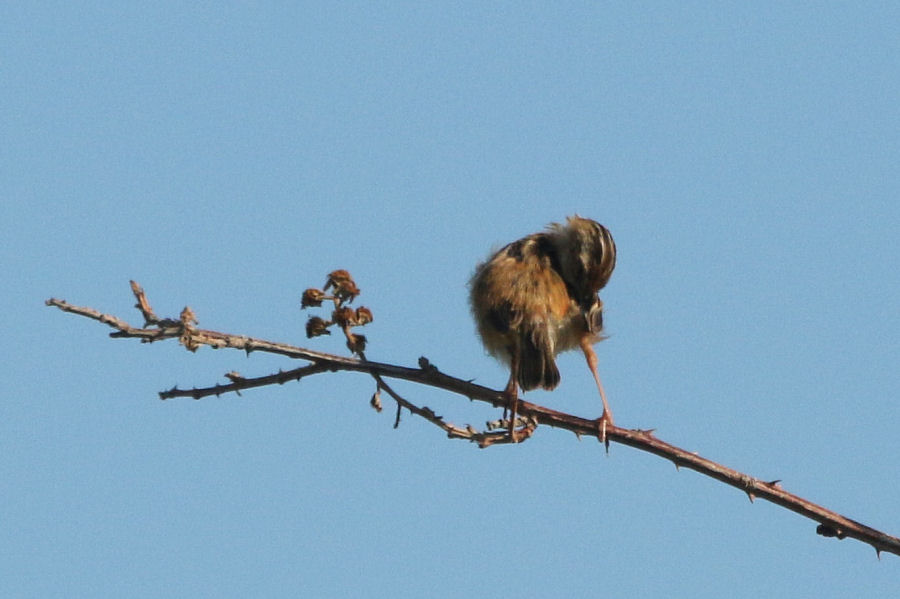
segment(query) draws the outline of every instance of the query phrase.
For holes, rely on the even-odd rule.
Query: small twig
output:
[[[475,429],[470,425],[463,429],[445,421],[442,417],[436,415],[433,410],[425,406],[420,407],[401,396],[376,372],[370,372],[377,385],[376,395],[383,390],[387,392],[396,403],[397,408],[394,425],[395,429],[399,427],[403,408],[437,426],[446,432],[449,438],[464,439],[476,443],[483,448],[492,444],[509,442],[510,438],[508,433],[481,432]],[[359,357],[362,362],[368,362],[364,352],[358,340],[360,336],[352,333],[350,325],[343,320],[342,330],[347,340],[347,344]],[[534,429],[530,428],[527,435],[523,435],[522,439],[527,438]]]
[[[165,400],[180,397],[188,397],[198,400],[205,397],[216,396],[232,392],[238,393],[242,390],[276,384],[282,384],[292,381],[298,381],[307,376],[331,370],[329,366],[314,363],[310,365],[290,370],[259,377],[251,378],[236,376],[232,373],[226,376],[233,382],[229,384],[218,384],[208,388],[180,389],[174,387],[170,390],[159,392],[160,399]]]
[[[159,322],[159,320],[154,313],[147,299],[143,289],[136,281],[131,280],[130,285],[137,302],[135,306],[142,314],[145,322],[145,326],[153,325]]]

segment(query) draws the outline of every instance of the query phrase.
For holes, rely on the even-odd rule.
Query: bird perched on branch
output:
[[[596,221],[576,216],[568,217],[565,225],[551,223],[545,232],[533,234],[506,245],[478,267],[470,283],[471,308],[483,343],[488,352],[508,364],[511,372],[505,391],[510,412],[509,429],[512,442],[517,441],[515,429],[519,386],[524,392],[540,387],[552,391],[561,379],[554,358],[562,351],[579,348],[583,351],[598,388],[603,405],[602,424],[612,424],[612,417],[597,369],[597,357],[592,346],[602,339],[603,305],[597,294],[607,283],[615,267],[616,247],[610,232]]]

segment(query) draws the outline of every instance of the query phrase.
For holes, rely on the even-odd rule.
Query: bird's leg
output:
[[[515,429],[517,416],[518,398],[518,389],[517,376],[520,360],[518,347],[516,345],[511,352],[510,368],[511,372],[510,377],[504,392],[507,399],[507,405],[504,409],[504,420],[509,412],[510,415],[508,429],[510,439],[513,443],[517,442]]]
[[[608,404],[603,386],[598,373],[598,360],[589,336],[584,336],[581,341],[581,347],[582,349],[599,391],[603,406],[603,413],[600,419],[603,427],[605,437],[605,427],[613,424],[612,414]]]

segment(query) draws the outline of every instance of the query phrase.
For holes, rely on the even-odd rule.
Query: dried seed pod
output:
[[[365,351],[367,340],[364,335],[355,334],[351,334],[348,336],[347,345],[348,349],[353,353],[360,354]]]
[[[352,309],[348,307],[343,307],[334,310],[332,314],[332,321],[342,327],[347,326],[352,326],[356,325],[356,312]]]
[[[323,291],[316,288],[308,288],[303,293],[301,301],[301,309],[309,307],[316,307],[321,306],[322,302],[326,297],[326,295]]]
[[[334,296],[343,301],[350,302],[361,293],[353,280],[349,272],[345,270],[335,270],[329,274],[323,289],[327,291],[330,287],[334,288]]]
[[[373,321],[373,315],[370,309],[366,307],[360,307],[356,309],[355,318],[357,326],[362,326],[369,323]]]
[[[328,327],[331,323],[328,322],[319,317],[314,316],[309,318],[306,324],[306,334],[308,338],[330,334]]]

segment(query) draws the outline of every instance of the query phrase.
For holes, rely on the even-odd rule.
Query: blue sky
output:
[[[139,280],[160,315],[174,315],[189,303],[204,327],[345,353],[340,339],[305,340],[299,294],[337,267],[352,271],[376,320],[367,329],[369,358],[411,366],[423,354],[445,372],[499,388],[507,374],[483,352],[468,313],[466,283],[476,263],[502,244],[576,212],[606,224],[619,246],[618,268],[604,294],[609,339],[598,347],[602,374],[618,425],[657,429],[659,437],[766,480],[780,478],[787,489],[891,534],[900,535],[898,249],[900,162],[900,10],[893,3],[596,3],[191,4],[44,3],[0,8],[0,214],[3,327],[7,345],[0,411],[0,589],[4,596],[171,596],[450,597],[492,592],[532,596],[816,597],[887,596],[896,591],[898,560],[860,543],[819,538],[813,522],[643,453],[543,429],[524,445],[479,450],[407,415],[395,431],[391,409],[377,415],[367,404],[374,384],[362,374],[335,374],[219,399],[158,401],[160,389],[211,385],[232,369],[252,377],[298,364],[273,357],[108,339],[105,327],[42,306],[51,295],[139,322],[127,280]],[[529,392],[529,400],[585,416],[599,415],[599,399],[580,356],[561,356],[562,384],[554,393]],[[398,382],[398,390],[459,424],[480,424],[497,413],[452,396]]]

